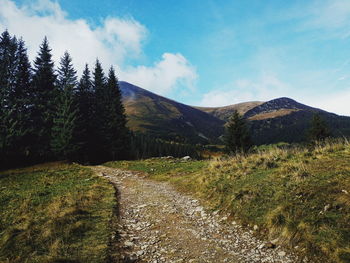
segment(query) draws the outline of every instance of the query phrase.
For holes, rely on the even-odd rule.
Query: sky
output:
[[[74,65],[80,74],[86,62],[93,68],[96,58],[100,60],[105,70],[113,65],[117,72],[118,78],[185,104],[200,106],[223,106],[248,101],[265,101],[280,97],[289,97],[306,104],[350,117],[350,0],[294,0],[289,1],[267,0],[156,0],[149,1],[139,0],[0,0],[0,32],[8,29],[10,33],[23,38],[26,43],[31,60],[34,60],[44,36],[47,35],[56,65],[66,50],[72,55]]]

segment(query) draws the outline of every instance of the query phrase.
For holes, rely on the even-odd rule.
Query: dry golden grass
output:
[[[275,111],[262,113],[255,115],[249,118],[249,120],[262,120],[267,119],[274,118],[287,115],[293,112],[299,111],[296,109],[280,109]]]
[[[242,154],[231,157],[221,157],[208,161],[179,162],[159,159],[153,160],[108,163],[109,166],[146,172],[153,178],[157,180],[166,180],[175,185],[179,190],[192,193],[203,200],[213,209],[220,210],[231,215],[230,217],[246,226],[259,225],[259,234],[271,239],[278,239],[278,243],[294,249],[302,255],[306,255],[315,262],[334,262],[341,263],[350,262],[350,144],[345,138],[318,143],[312,147],[295,147],[291,148],[271,147],[246,155]]]
[[[350,146],[348,141],[344,139],[316,143],[314,147],[285,149],[275,148],[246,155],[239,155],[226,159],[218,159],[211,162],[207,174],[206,187],[208,195],[214,207],[228,212],[243,224],[250,225],[257,224],[262,231],[261,234],[266,234],[272,239],[278,238],[280,244],[295,247],[302,254],[316,256],[330,262],[350,262],[350,194]]]

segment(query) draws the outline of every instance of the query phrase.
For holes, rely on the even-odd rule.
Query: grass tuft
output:
[[[59,163],[51,163],[27,168],[2,172],[0,176],[1,189],[0,194],[0,262],[103,262],[107,257],[108,245],[110,232],[109,223],[112,214],[114,202],[114,190],[105,180],[94,175],[89,169],[78,166]]]
[[[217,209],[227,214],[243,225],[250,226],[257,225],[261,235],[271,239],[278,239],[280,244],[294,248],[302,255],[306,255],[311,259],[321,258],[323,262],[335,262],[340,263],[349,262],[350,250],[350,143],[346,140],[320,142],[311,147],[271,147],[259,148],[257,152],[247,155],[238,155],[231,158],[218,158],[211,161],[202,161],[182,162],[178,160],[150,159],[152,160],[121,162],[110,162],[108,166],[147,172],[152,179],[172,182],[179,190],[191,193],[205,201],[213,209]]]

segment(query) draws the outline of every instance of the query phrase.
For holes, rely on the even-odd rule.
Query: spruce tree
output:
[[[15,127],[16,135],[13,141],[12,150],[16,157],[17,158],[28,156],[30,152],[31,143],[30,140],[30,134],[32,125],[31,120],[31,112],[32,108],[31,97],[31,66],[28,57],[24,42],[21,38],[18,42],[18,45],[16,55],[16,62],[15,81],[14,88],[10,94],[9,102],[13,111],[12,117],[15,121]]]
[[[63,57],[61,58],[60,65],[58,69],[57,85],[58,89],[58,97],[53,122],[51,144],[52,151],[56,157],[66,159],[71,158],[77,147],[74,143],[74,131],[76,127],[77,114],[77,110],[74,104],[74,95],[73,93],[76,88],[77,80],[76,72],[73,67],[71,58],[68,52],[65,52]]]
[[[111,67],[109,71],[108,79],[106,89],[105,105],[106,107],[106,116],[105,114],[106,121],[104,127],[106,139],[109,146],[110,156],[113,160],[120,159],[129,157],[128,151],[130,147],[130,137],[128,128],[126,127],[127,119],[126,121],[125,110],[122,101],[121,93],[117,79],[113,67]]]
[[[93,147],[94,151],[93,162],[97,163],[105,161],[108,159],[108,150],[106,136],[106,131],[105,129],[107,120],[105,118],[107,110],[106,109],[106,98],[108,95],[106,91],[106,80],[101,64],[97,58],[93,74],[93,79],[94,101],[94,115],[93,126],[96,131],[94,143]]]
[[[39,155],[40,159],[45,156],[46,157],[50,155],[50,149],[51,133],[56,107],[57,90],[55,85],[56,81],[56,75],[54,69],[54,62],[52,61],[52,57],[47,38],[45,37],[40,47],[39,53],[34,62],[33,86],[32,90],[33,106],[33,111],[32,113],[34,136],[33,140],[36,146],[35,149],[36,154]]]
[[[12,106],[11,96],[15,87],[16,79],[15,75],[16,71],[17,53],[17,40],[15,37],[11,37],[7,30],[3,32],[0,38],[0,158],[4,160],[8,161],[8,156],[10,153],[15,139],[18,135],[16,129],[17,120],[13,118],[15,112]]]
[[[320,115],[321,114],[318,113],[314,114],[311,122],[311,126],[309,130],[309,139],[312,141],[321,141],[331,136],[331,134],[329,128],[324,120]]]
[[[94,153],[94,142],[96,139],[96,130],[94,127],[95,119],[94,121],[95,110],[94,95],[90,73],[90,71],[87,64],[86,65],[81,78],[79,82],[77,91],[75,94],[75,100],[78,110],[77,123],[77,127],[74,134],[74,138],[75,143],[78,147],[78,150],[76,158],[80,161],[84,163],[91,161],[93,157]]]
[[[226,125],[225,130],[225,134],[224,138],[227,152],[233,154],[235,154],[241,152],[246,152],[251,146],[252,145],[250,136],[249,131],[247,127],[246,121],[242,116],[241,117],[237,111],[234,111],[232,115]]]

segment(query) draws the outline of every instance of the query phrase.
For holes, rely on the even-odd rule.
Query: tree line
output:
[[[50,47],[46,36],[41,44],[37,55],[32,66],[29,60],[25,43],[22,38],[18,39],[6,30],[0,36],[0,168],[32,163],[57,160],[69,160],[84,163],[100,163],[111,160],[142,158],[171,155],[178,157],[186,155],[197,157],[197,151],[194,146],[167,142],[147,136],[133,133],[126,126],[127,122],[120,89],[114,68],[111,66],[106,77],[98,58],[91,72],[87,63],[79,80],[69,52],[65,52],[61,58],[56,69]]]
[[[130,133],[126,126],[125,110],[121,102],[121,94],[113,66],[109,70],[107,78],[98,59],[97,58],[92,74],[87,64],[79,81],[69,53],[65,52],[60,60],[58,68],[55,68],[47,38],[45,37],[41,45],[32,67],[29,61],[24,41],[10,35],[8,31],[1,33],[0,43],[0,160],[8,166],[23,162],[37,162],[53,160],[66,159],[83,162],[98,163],[106,160],[128,158],[130,145]]]
[[[186,156],[189,156],[195,159],[200,159],[202,158],[200,153],[203,149],[198,145],[193,145],[174,142],[165,141],[161,139],[148,136],[149,135],[140,134],[134,135],[133,133],[131,140],[131,151],[133,154],[133,158],[138,159],[145,159],[153,157],[168,156],[179,158]]]
[[[225,146],[225,152],[232,155],[239,153],[245,153],[249,151],[254,145],[251,136],[251,132],[248,126],[248,123],[245,117],[241,115],[235,110],[229,119],[225,126],[225,133],[223,138]],[[319,113],[314,113],[308,128],[306,132],[307,143],[313,145],[317,142],[321,142],[326,140],[328,138],[332,137],[332,134],[326,122]]]

